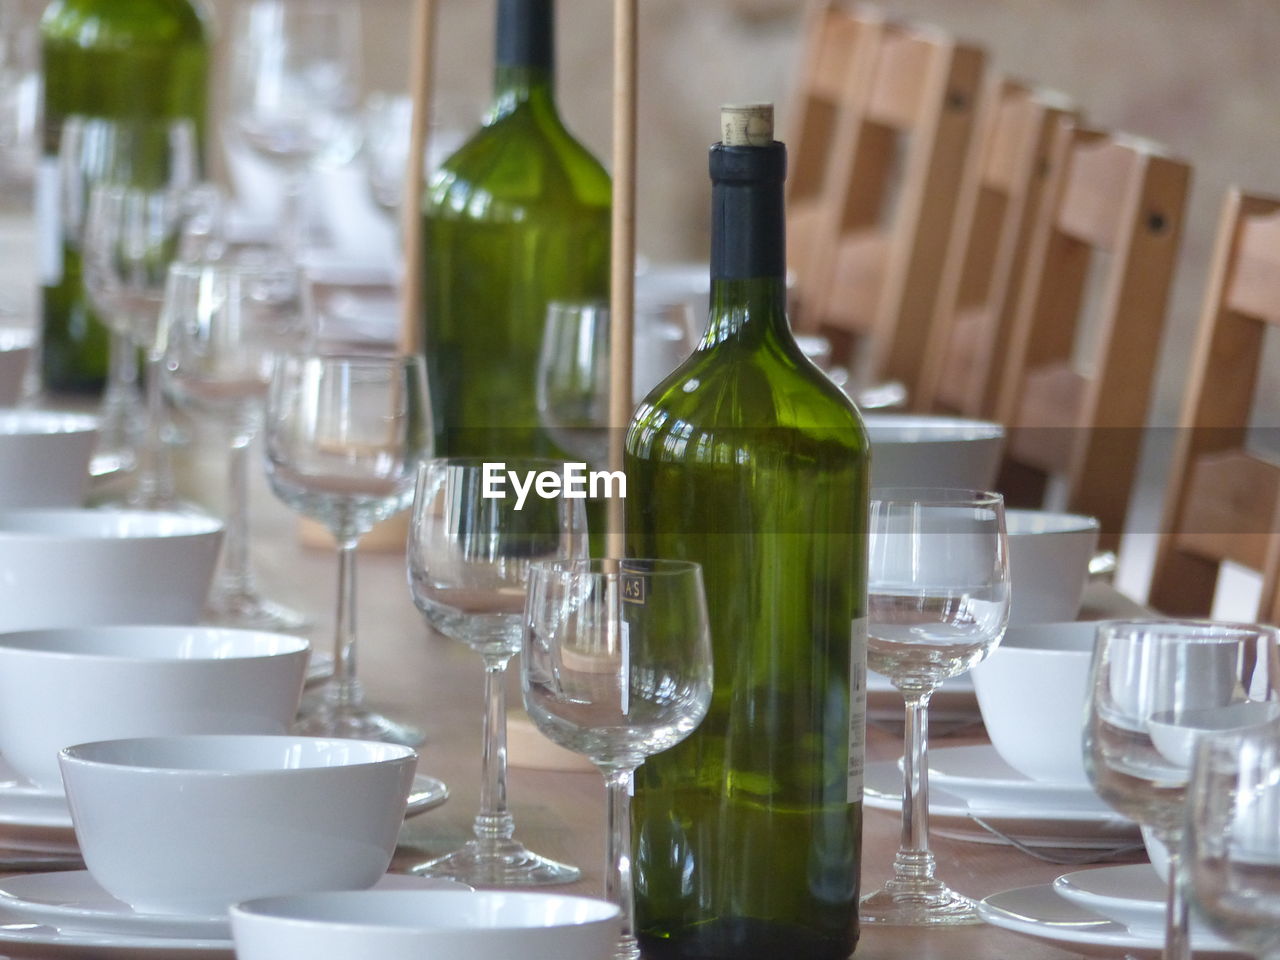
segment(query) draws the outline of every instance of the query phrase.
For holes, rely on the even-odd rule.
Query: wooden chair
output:
[[[816,258],[832,186],[832,168],[839,124],[845,101],[868,83],[869,69],[873,63],[881,19],[868,8],[856,16],[835,2],[816,2],[809,6],[800,81],[791,109],[790,166],[787,183],[787,224],[788,258],[794,281],[793,323],[800,324],[812,305],[804,296],[812,290],[811,267]]]
[[[978,48],[959,43],[939,32],[892,23],[864,10],[843,14],[857,21],[858,49],[844,73],[845,88],[822,184],[821,211],[791,252],[800,301],[807,305],[801,326],[830,336],[838,361],[856,360],[857,374],[866,381],[900,380],[911,392],[917,381],[955,207],[957,190],[983,82],[986,55]]]
[[[999,378],[1013,323],[1018,283],[1021,279],[1037,210],[1049,180],[1050,152],[1060,129],[1079,120],[1075,112],[1061,95],[1031,88],[1016,79],[993,76],[993,91],[986,95],[959,194],[954,224],[929,335],[919,387],[911,402],[917,410],[949,412],[986,420],[995,417]]]
[[[1263,358],[1263,342],[1269,328],[1280,326],[1280,198],[1247,195],[1233,188],[1226,197],[1194,349],[1169,478],[1162,528],[1148,601],[1151,606],[1169,615],[1202,616],[1210,614],[1221,563],[1229,560],[1264,574],[1259,620],[1280,624],[1280,465],[1246,449],[1246,436]]]
[[[1052,186],[1038,212],[997,401],[997,417],[1009,429],[1000,484],[1011,505],[1042,506],[1050,477],[1057,478],[1061,505],[1096,517],[1101,521],[1100,549],[1115,550],[1122,532],[1149,403],[1155,367],[1182,226],[1191,168],[1149,143],[1070,126],[1057,132],[1051,163]],[[1088,325],[1080,318],[1085,304],[1093,309]],[[1087,304],[1089,290],[1097,290],[1096,304]]]

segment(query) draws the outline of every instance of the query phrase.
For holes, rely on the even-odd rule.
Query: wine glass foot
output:
[[[426,735],[416,727],[396,721],[367,709],[347,707],[337,709],[321,700],[310,707],[305,707],[301,710],[293,728],[294,733],[304,736],[380,741],[414,747],[422,746]]]
[[[412,868],[411,872],[420,876],[452,878],[480,887],[545,886],[572,883],[579,879],[581,872],[577,867],[557,862],[533,853],[516,840],[501,839],[489,841],[473,840],[457,851]]]
[[[206,604],[204,619],[209,624],[221,626],[272,631],[297,631],[309,625],[308,619],[301,613],[264,597],[255,590],[214,590]]]
[[[618,939],[612,954],[612,960],[640,960],[641,954],[636,938],[630,935],[622,935]]]
[[[859,918],[862,923],[914,926],[981,924],[974,900],[953,891],[936,878],[925,881],[891,881],[883,888],[863,898],[859,906]]]

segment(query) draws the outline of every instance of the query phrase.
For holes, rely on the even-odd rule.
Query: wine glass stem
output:
[[[896,878],[916,882],[931,879],[934,872],[934,859],[929,849],[928,802],[928,705],[934,690],[905,691],[905,747],[903,761],[904,789],[901,841],[894,865]]]
[[[505,672],[510,657],[485,657],[485,693],[486,710],[483,735],[482,778],[481,782],[480,809],[474,823],[474,833],[480,841],[489,841],[510,838],[514,831],[514,821],[507,807],[507,742]]]
[[[606,883],[605,888],[606,898],[618,905],[621,911],[621,925],[618,948],[614,955],[615,960],[619,960],[623,954],[638,957],[639,951],[635,944],[630,821],[630,793],[635,768],[627,768],[606,770],[605,775],[608,800],[607,818]]]
[[[325,689],[325,699],[340,712],[359,706],[363,700],[356,674],[356,568],[358,537],[339,535],[338,540],[338,601],[335,619],[334,672]]]
[[[286,261],[291,264],[298,264],[304,245],[304,198],[308,177],[309,166],[306,161],[290,163],[285,171],[280,244]]]
[[[164,446],[164,428],[165,414],[161,382],[162,366],[162,355],[148,352],[146,368],[146,426],[145,439],[138,480],[138,501],[143,507],[157,508],[171,499],[172,492]]]
[[[248,524],[250,465],[249,451],[252,435],[238,429],[232,441],[229,453],[227,515],[223,542],[222,565],[218,580],[221,591],[230,596],[249,595],[254,585],[249,551]]]
[[[1165,843],[1169,853],[1169,874],[1167,888],[1165,941],[1162,960],[1191,960],[1191,951],[1189,931],[1189,913],[1188,904],[1183,892],[1179,874],[1180,850],[1180,836],[1161,836],[1161,840]]]

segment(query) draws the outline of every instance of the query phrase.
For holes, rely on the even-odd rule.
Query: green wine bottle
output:
[[[693,355],[642,401],[626,435],[627,550],[630,555],[685,559],[703,564],[714,652],[715,687],[710,711],[698,729],[682,744],[647,760],[637,773],[632,811],[637,935],[645,958],[682,958],[846,960],[856,945],[861,833],[861,779],[865,702],[866,529],[869,463],[866,433],[856,407],[800,352],[785,316],[784,146],[772,140],[772,108],[760,106],[724,108],[724,140],[710,150],[713,189],[712,300],[707,331]]]
[[[548,303],[555,300],[600,300],[608,295],[611,184],[599,162],[567,132],[558,114],[553,91],[554,0],[498,0],[495,98],[484,126],[439,168],[425,194],[424,340],[436,427],[437,455],[560,455],[538,420],[535,391],[536,369]]]
[[[210,51],[206,18],[197,0],[52,0],[41,21],[44,92],[44,123],[41,168],[38,175],[36,209],[42,293],[42,370],[45,387],[54,391],[89,392],[100,390],[106,376],[109,334],[89,308],[82,287],[79,253],[64,241],[58,193],[58,154],[64,121],[73,115],[131,121],[189,117],[201,131],[205,122]]]

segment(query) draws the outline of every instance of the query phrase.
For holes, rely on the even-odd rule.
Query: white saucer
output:
[[[1028,806],[1052,807],[1071,806],[1106,806],[1088,783],[1052,782],[1031,779],[1008,765],[990,743],[936,748],[929,752],[930,783],[939,785],[970,802],[996,807],[1013,806],[1024,809]]]
[[[8,957],[91,960],[127,960],[148,954],[184,960],[229,960],[233,954],[228,917],[181,917],[141,914],[106,894],[84,870],[49,874],[16,876],[0,879],[0,947]],[[465,884],[442,878],[424,878],[401,874],[388,874],[372,888],[380,890],[426,889],[469,889]]]
[[[132,935],[187,940],[226,940],[231,936],[228,916],[177,916],[140,913],[104,891],[87,871],[63,871],[40,874],[16,875],[0,878],[0,909],[22,914],[27,921],[82,933]],[[371,889],[380,890],[426,889],[468,889],[467,885],[452,880],[388,873]]]
[[[1059,896],[1049,883],[1010,890],[990,896],[978,904],[979,917],[993,925],[1034,939],[1075,947],[1073,951],[1097,955],[1112,955],[1121,953],[1145,960],[1159,960],[1163,943],[1163,931],[1132,931],[1125,926],[1087,910]],[[1216,936],[1193,933],[1192,940],[1197,960],[1236,958],[1243,960],[1244,955]]]
[[[1094,796],[1082,803],[1069,798],[1060,804],[995,805],[976,800],[972,801],[930,781],[930,831],[939,836],[980,843],[1007,844],[1012,840],[1027,846],[1064,849],[1109,850],[1128,845],[1140,847],[1141,839],[1138,826],[1113,811]],[[864,803],[869,808],[900,812],[902,800],[902,774],[896,761],[881,761],[867,764],[864,777]]]
[[[1164,927],[1167,887],[1149,863],[1101,867],[1073,872],[1059,877],[1053,883],[1054,891],[1060,896],[1085,909],[1125,925],[1132,931],[1150,932],[1162,937]],[[1192,918],[1193,932],[1197,927],[1197,921]]]

